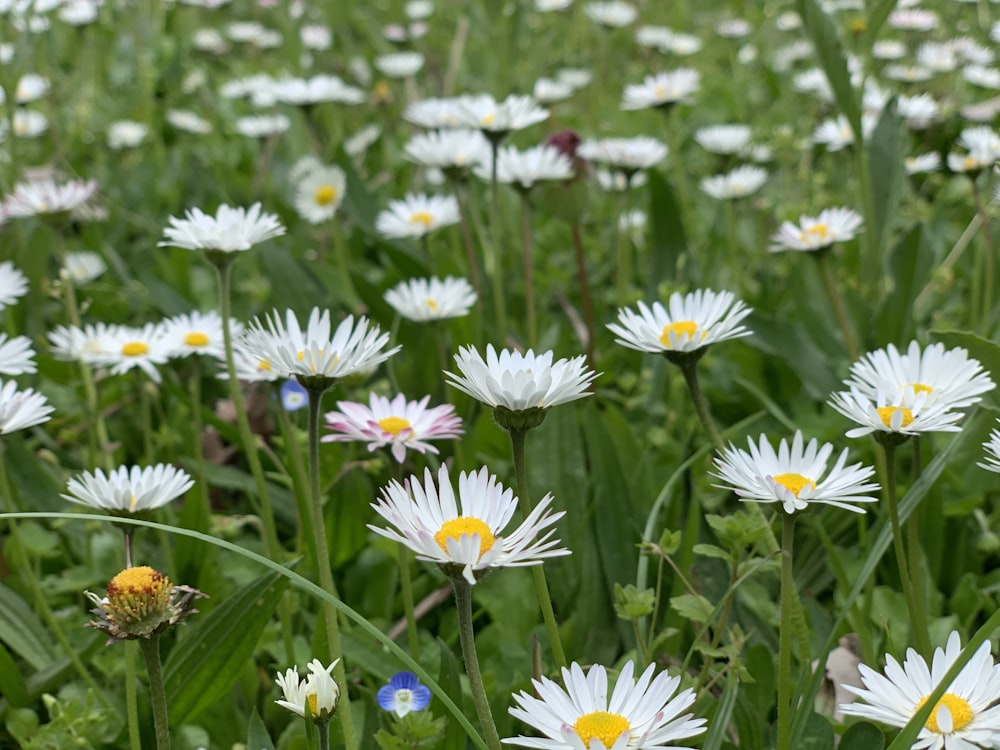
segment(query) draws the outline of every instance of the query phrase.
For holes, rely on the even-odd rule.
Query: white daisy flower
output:
[[[304,24],[300,30],[300,40],[305,48],[314,51],[324,51],[330,49],[332,45],[332,32],[328,26],[320,24]]]
[[[434,8],[433,3],[429,0],[409,0],[404,7],[404,11],[408,19],[412,21],[417,20],[425,20],[432,15]]]
[[[904,118],[908,127],[917,130],[925,129],[940,117],[940,105],[928,94],[920,94],[916,96],[900,96],[897,101],[898,114]]]
[[[321,166],[311,170],[297,184],[295,194],[295,209],[301,217],[312,224],[320,224],[333,218],[343,200],[346,190],[346,175],[338,166]]]
[[[503,535],[518,507],[518,499],[510,488],[504,488],[485,466],[473,473],[462,472],[459,476],[457,497],[451,483],[448,467],[444,463],[437,472],[437,486],[429,468],[425,470],[423,485],[418,476],[411,476],[406,486],[392,480],[382,491],[380,499],[371,505],[392,527],[368,526],[373,532],[404,545],[415,552],[419,560],[437,563],[461,575],[471,584],[476,584],[476,573],[495,568],[540,565],[544,559],[569,554],[569,550],[557,546],[560,540],[552,538],[555,530],[550,528],[565,512],[550,513],[551,495],[546,494],[519,526],[507,535]]]
[[[649,180],[644,172],[613,170],[599,168],[594,171],[594,176],[602,189],[609,192],[623,192],[632,189],[642,187]]]
[[[748,36],[752,30],[752,26],[747,20],[740,18],[728,18],[720,21],[716,26],[716,33],[723,38],[739,39]]]
[[[88,324],[82,328],[74,326],[58,326],[48,334],[49,352],[58,359],[97,365],[105,363],[110,353],[106,348],[107,342],[113,338],[119,326],[102,323]]]
[[[646,136],[638,136],[630,138],[609,138],[594,140],[586,140],[578,146],[577,155],[587,160],[611,166],[626,171],[632,171],[648,169],[663,160],[669,152],[667,145],[652,137]]]
[[[451,195],[408,194],[404,199],[391,201],[388,208],[378,214],[375,225],[376,230],[384,236],[392,238],[414,237],[419,238],[439,228],[457,224],[460,220],[459,206],[455,197]]]
[[[407,142],[404,148],[404,154],[410,160],[424,167],[435,167],[458,178],[465,174],[480,162],[490,157],[490,144],[480,130],[465,128],[437,130],[416,135]]]
[[[111,374],[122,374],[137,367],[141,369],[156,383],[161,382],[161,376],[156,366],[164,364],[173,356],[173,351],[166,338],[166,330],[162,323],[148,323],[141,327],[119,326],[107,329],[108,338],[99,344],[102,354],[99,362],[111,367]]]
[[[238,118],[233,125],[238,133],[247,137],[262,139],[281,134],[287,131],[291,124],[290,118],[282,114],[273,114],[269,115],[253,115]]]
[[[854,144],[855,136],[853,129],[844,115],[839,115],[835,118],[825,120],[814,130],[813,143],[824,145],[829,152],[836,152]]]
[[[969,64],[962,69],[962,77],[968,82],[981,88],[994,89],[1000,88],[1000,69],[994,67],[990,67],[973,64]]]
[[[332,674],[335,667],[340,660],[336,659],[327,668],[317,659],[313,659],[308,666],[310,674],[304,679],[300,678],[296,667],[291,668],[282,673],[277,673],[276,682],[282,691],[282,698],[274,702],[301,717],[311,716],[314,720],[327,721],[335,712],[339,704],[340,690]]]
[[[203,52],[218,55],[224,54],[229,48],[224,36],[216,29],[207,27],[195,29],[191,36],[191,43],[194,49]]]
[[[695,141],[703,148],[711,153],[725,155],[738,154],[750,144],[751,138],[751,129],[749,125],[741,124],[724,124],[704,127],[697,129],[694,134]]]
[[[885,61],[893,61],[901,59],[906,56],[908,51],[906,46],[902,41],[894,39],[883,39],[875,42],[872,49],[873,58]]]
[[[202,135],[211,133],[213,128],[211,123],[193,111],[180,109],[170,109],[166,111],[165,119],[174,129],[193,134]]]
[[[718,200],[729,200],[747,197],[757,192],[767,180],[768,172],[762,168],[750,165],[746,165],[735,168],[728,173],[706,178],[701,181],[700,186],[703,192]]]
[[[224,345],[222,321],[220,314],[215,310],[206,312],[197,311],[177,315],[163,321],[166,343],[172,352],[172,357],[181,357],[202,354],[220,358],[224,357]],[[234,339],[242,334],[243,326],[240,322],[230,319],[230,331]]]
[[[575,88],[566,82],[546,77],[543,77],[536,80],[533,89],[533,95],[536,100],[543,104],[549,104],[565,100],[571,97],[575,91]]]
[[[28,279],[11,261],[5,261],[0,264],[0,311],[15,304],[19,298],[25,295],[28,290]],[[3,204],[0,202],[0,216],[3,211]]]
[[[983,462],[977,462],[977,466],[990,471],[1000,473],[1000,430],[994,429],[991,433],[989,439],[982,445],[987,454]]]
[[[996,386],[979,361],[968,356],[968,351],[963,348],[946,349],[942,343],[934,343],[921,350],[920,344],[914,341],[909,344],[905,354],[901,354],[893,344],[865,355],[851,366],[850,377],[844,384],[874,398],[880,390],[890,395],[896,391],[905,391],[913,394],[928,393],[928,404],[947,404],[948,409],[964,408],[980,401],[982,395]]]
[[[906,435],[916,435],[926,432],[956,432],[961,430],[956,424],[962,417],[962,412],[949,412],[947,404],[933,403],[930,398],[931,392],[924,391],[914,394],[913,390],[904,390],[891,394],[880,392],[873,398],[856,388],[833,394],[828,402],[832,407],[861,426],[846,431],[846,436],[852,438],[870,434],[895,433]]]
[[[66,253],[61,273],[63,277],[70,279],[73,284],[80,286],[87,284],[101,276],[108,267],[101,256],[97,253],[89,251],[75,251]]]
[[[99,17],[100,7],[101,3],[93,0],[70,0],[61,7],[58,13],[58,17],[63,22],[76,27],[84,26],[97,21]]]
[[[919,83],[929,81],[934,75],[932,71],[927,68],[918,65],[890,64],[884,68],[883,75],[889,79],[906,83]]]
[[[285,229],[276,215],[262,212],[261,203],[255,203],[248,209],[240,207],[231,207],[225,204],[219,206],[215,216],[210,216],[198,208],[189,209],[182,219],[170,217],[168,226],[164,231],[164,239],[157,245],[179,247],[191,250],[202,250],[226,253],[243,252],[260,243],[285,234]]]
[[[909,175],[921,174],[930,172],[937,171],[941,168],[941,160],[939,152],[929,152],[904,158],[904,167]]]
[[[795,75],[792,80],[793,87],[796,91],[813,95],[822,101],[828,103],[832,102],[834,98],[833,89],[825,73],[820,68],[812,68]],[[850,132],[851,138],[853,138],[853,131]],[[838,130],[841,129],[838,122]]]
[[[34,360],[34,352],[31,346],[31,340],[26,336],[16,336],[9,339],[7,334],[0,334],[0,374],[12,376],[36,372],[37,370]]]
[[[408,122],[427,129],[450,129],[459,127],[463,119],[463,113],[460,108],[458,98],[431,98],[417,101],[409,104],[404,112],[403,116]]]
[[[3,213],[9,218],[58,216],[69,213],[82,206],[93,196],[97,189],[96,181],[73,180],[59,185],[51,178],[17,184],[13,192],[3,200]]]
[[[939,18],[936,13],[918,8],[902,8],[891,12],[887,22],[890,27],[902,30],[924,32],[932,30],[938,26]]]
[[[667,307],[657,301],[650,308],[640,300],[637,313],[627,307],[618,310],[618,324],[610,324],[606,327],[616,335],[616,342],[629,348],[652,353],[682,353],[693,352],[724,340],[750,335],[751,331],[741,325],[741,321],[753,311],[730,292],[715,292],[711,290],[697,290],[686,295],[676,292],[670,296]]]
[[[29,73],[23,75],[19,80],[16,86],[14,98],[17,104],[22,105],[28,104],[38,100],[46,94],[51,89],[50,84],[48,79],[38,74]]]
[[[414,76],[424,66],[424,56],[418,52],[408,51],[382,55],[375,58],[374,65],[383,75],[389,78],[408,78]]]
[[[107,140],[108,146],[115,150],[122,150],[139,146],[147,137],[149,129],[146,124],[130,120],[121,120],[113,123],[108,127]]]
[[[926,42],[917,49],[916,60],[918,64],[937,73],[947,73],[956,69],[959,64],[958,48],[953,44],[947,43]]]
[[[702,41],[696,36],[691,34],[679,32],[674,32],[671,37],[669,46],[666,51],[671,54],[683,57],[695,54],[701,50],[703,46]]]
[[[521,151],[512,146],[502,147],[498,152],[496,177],[498,182],[512,185],[521,190],[530,190],[537,182],[570,179],[574,173],[574,166],[570,158],[553,145],[544,144]],[[491,179],[492,167],[491,163],[482,163],[474,170],[481,179],[488,181]]]
[[[0,382],[0,435],[4,435],[48,421],[55,408],[49,405],[45,396],[31,389],[18,390],[17,382],[12,381]]]
[[[458,124],[463,127],[478,128],[490,139],[500,138],[510,132],[524,129],[549,118],[549,111],[543,108],[530,96],[512,94],[499,103],[490,94],[461,96],[458,100],[457,105],[460,119]]]
[[[472,286],[466,279],[448,276],[442,280],[436,277],[426,278],[416,278],[401,282],[385,293],[384,297],[387,303],[401,316],[411,321],[422,322],[466,316],[477,300],[477,295]]]
[[[534,6],[536,11],[541,12],[552,12],[566,10],[572,6],[573,0],[535,0]]]
[[[993,664],[989,641],[983,643],[936,704],[912,747],[930,750],[968,750],[1000,747],[1000,706],[994,705],[1000,692],[1000,665]],[[914,649],[908,649],[905,661],[900,665],[893,656],[887,654],[885,676],[865,665],[859,665],[863,688],[843,684],[844,688],[862,698],[866,703],[841,704],[842,713],[870,719],[895,727],[904,727],[920,709],[962,652],[959,634],[953,630],[944,649],[937,647],[930,665]]]
[[[856,211],[843,207],[825,209],[816,217],[801,215],[798,225],[788,221],[783,222],[779,229],[771,238],[772,244],[769,248],[770,253],[788,250],[801,251],[813,251],[823,249],[836,243],[850,241],[861,231],[862,217]]]
[[[675,748],[675,743],[705,732],[705,720],[686,712],[694,703],[697,695],[690,688],[677,693],[681,680],[664,671],[653,678],[657,666],[651,663],[636,681],[633,661],[624,664],[609,697],[607,669],[600,664],[593,665],[586,674],[576,661],[561,671],[565,688],[546,677],[532,680],[534,695],[523,691],[513,696],[517,706],[509,709],[511,716],[540,731],[544,738],[521,736],[503,739],[504,743],[542,750],[648,750]]]
[[[638,11],[635,6],[622,0],[609,0],[605,2],[591,2],[584,6],[584,12],[591,20],[603,26],[614,28],[619,28],[632,24],[638,16]]]
[[[504,349],[497,353],[492,345],[487,345],[485,361],[474,346],[460,347],[454,358],[461,375],[445,372],[448,383],[490,407],[516,412],[549,408],[591,395],[588,389],[598,374],[588,368],[585,355],[555,361],[552,350],[537,355],[530,349],[525,353]]]
[[[150,467],[122,466],[106,474],[100,469],[82,474],[69,480],[66,494],[61,495],[65,500],[116,513],[135,513],[157,509],[182,495],[195,484],[193,479],[184,471],[169,464],[160,463]]]
[[[354,158],[361,156],[377,141],[381,134],[382,130],[378,123],[372,123],[356,131],[356,132],[343,142],[345,152],[351,157]]]
[[[383,349],[389,340],[389,334],[381,332],[377,325],[372,325],[362,316],[356,323],[352,315],[347,317],[333,330],[331,323],[330,311],[313,308],[305,328],[301,327],[293,311],[285,311],[284,322],[276,309],[262,320],[258,318],[251,322],[241,340],[241,347],[261,360],[269,361],[273,370],[283,377],[314,378],[329,380],[343,378],[356,372],[372,369],[402,348]]]
[[[878,498],[866,494],[878,490],[880,485],[866,481],[874,475],[874,469],[857,463],[846,467],[848,449],[844,450],[827,474],[827,465],[834,448],[833,444],[825,443],[821,446],[815,438],[804,445],[801,431],[796,431],[791,446],[782,438],[776,453],[764,434],[760,436],[758,446],[748,437],[749,453],[730,444],[715,461],[715,469],[712,473],[724,482],[717,487],[734,491],[742,501],[781,502],[784,511],[789,514],[805,509],[810,503],[822,503],[863,514],[864,509],[854,504],[865,502],[876,502]]]
[[[245,382],[275,382],[284,376],[275,368],[269,358],[259,356],[246,349],[241,343],[241,338],[233,341],[233,351],[236,376],[237,380]],[[223,380],[228,379],[228,368],[224,357],[220,357],[220,371],[216,377]]]
[[[987,126],[977,126],[962,130],[956,144],[965,149],[967,153],[963,154],[949,153],[947,157],[948,169],[955,173],[976,172],[994,165],[1000,157],[1000,135]]]
[[[647,76],[641,84],[627,85],[624,91],[621,103],[621,110],[638,110],[655,107],[668,108],[676,104],[689,102],[692,95],[700,89],[700,73],[687,67]]]
[[[665,53],[669,52],[674,32],[669,27],[659,26],[645,25],[638,28],[635,33],[636,42],[641,46],[655,49],[661,52]]]
[[[573,68],[562,68],[557,73],[556,78],[558,82],[566,84],[576,90],[583,88],[589,85],[592,80],[593,75],[589,69]]]

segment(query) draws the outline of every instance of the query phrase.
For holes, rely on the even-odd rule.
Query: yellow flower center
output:
[[[411,424],[407,419],[394,416],[391,416],[378,420],[378,425],[385,431],[396,437],[403,431],[411,428]]]
[[[773,476],[773,480],[790,491],[797,497],[803,488],[815,489],[816,483],[812,480],[798,473],[791,472]]]
[[[965,157],[964,162],[964,167],[967,169],[972,169],[977,166],[977,162],[975,158],[970,155]]]
[[[130,357],[140,356],[149,353],[149,346],[144,342],[138,341],[125,343],[121,349],[121,353],[123,356]]]
[[[604,711],[593,711],[579,717],[574,724],[574,730],[585,746],[590,747],[591,739],[597,739],[602,742],[605,747],[612,747],[621,734],[630,730],[630,723],[624,716]]]
[[[269,372],[273,369],[270,361],[266,359],[262,359],[258,362],[257,369],[265,372]]]
[[[203,347],[209,344],[209,336],[203,332],[190,332],[184,336],[184,342],[187,346],[198,347]]]
[[[318,707],[318,697],[316,693],[312,693],[307,695],[307,699],[309,708],[311,715],[315,716],[319,716]]]
[[[860,16],[852,18],[849,22],[849,27],[852,32],[857,33],[864,32],[867,28],[867,22],[865,18]]]
[[[915,394],[924,393],[930,393],[934,390],[931,386],[921,383],[911,383],[910,386]]]
[[[134,512],[137,503],[137,499],[134,493],[131,498],[129,509],[130,512]]]
[[[139,594],[151,595],[157,592],[165,586],[169,586],[169,580],[164,576],[149,566],[139,566],[125,569],[114,577],[109,583],[107,589],[108,598],[113,600],[122,596]]]
[[[665,86],[661,85],[656,85],[653,90],[653,94],[656,99],[665,99],[667,96],[667,90]]]
[[[486,115],[481,118],[481,124],[484,126],[490,126],[495,122],[496,118],[496,113],[491,113]]]
[[[428,228],[433,221],[433,217],[431,213],[424,211],[416,211],[409,218],[409,223],[414,224],[422,224]]]
[[[667,325],[663,329],[659,341],[663,345],[668,348],[671,348],[670,334],[673,333],[680,339],[686,338],[693,339],[698,327],[694,321],[678,321]],[[704,332],[701,337],[704,338],[705,334]]]
[[[942,733],[936,718],[941,707],[946,707],[951,716],[953,732],[961,730],[971,723],[974,717],[973,712],[968,702],[964,699],[951,693],[945,693],[935,706],[925,726],[928,730],[938,733]],[[927,701],[927,697],[923,697],[918,703],[915,710],[919,711]]]
[[[886,427],[890,427],[892,418],[896,411],[901,411],[903,416],[902,418],[901,427],[907,427],[914,419],[912,412],[909,408],[896,406],[886,406],[877,408],[877,412],[881,420]]]
[[[807,241],[811,236],[820,241],[826,241],[829,236],[829,228],[827,224],[822,222],[810,226],[805,229],[802,236],[803,241]]]
[[[314,194],[314,200],[317,205],[325,207],[333,203],[337,197],[337,191],[332,185],[323,185],[316,190]]]
[[[451,538],[458,539],[464,535],[478,534],[480,539],[480,558],[494,546],[496,539],[490,529],[484,521],[472,516],[459,516],[444,523],[434,537],[436,541],[443,551],[447,553],[447,540]]]
[[[436,312],[439,308],[439,304],[433,299],[428,298],[425,302],[426,306],[431,310]]]

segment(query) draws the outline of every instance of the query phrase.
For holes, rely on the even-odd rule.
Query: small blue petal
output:
[[[396,701],[396,691],[390,684],[379,689],[377,693],[377,699],[380,706],[383,710],[392,711],[395,709]]]
[[[419,683],[418,686],[413,689],[413,700],[412,709],[415,711],[423,710],[429,705],[431,698],[431,692],[429,688]]]
[[[395,690],[406,689],[413,691],[422,686],[414,673],[407,671],[402,671],[397,673],[390,679],[389,686]]]
[[[295,411],[305,407],[308,403],[308,393],[304,387],[295,380],[288,380],[281,386],[281,395],[282,405],[285,410],[289,412]]]

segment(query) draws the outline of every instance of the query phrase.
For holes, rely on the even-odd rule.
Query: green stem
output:
[[[491,186],[490,221],[491,239],[488,271],[491,275],[496,330],[498,331],[499,345],[502,348],[506,346],[507,338],[507,330],[506,309],[502,258],[500,242],[499,194],[497,178],[497,166],[499,143],[491,141],[492,155]]]
[[[779,634],[778,711],[777,728],[777,750],[790,750],[792,702],[791,655],[791,646],[793,638],[793,618],[794,614],[793,599],[794,588],[793,567],[794,515],[782,512],[783,523],[782,536],[781,599],[780,606],[781,628]]]
[[[833,272],[828,260],[830,249],[826,248],[817,251],[812,254],[816,260],[825,289],[834,310],[835,316],[839,325],[849,357],[853,361],[857,360],[859,355],[857,343],[851,324],[847,316],[841,295],[839,294]]]
[[[455,593],[461,645],[474,704],[489,750],[501,750],[500,741],[483,682],[476,649],[472,610],[472,587],[464,578],[456,578],[452,580]]]
[[[551,648],[558,667],[562,668],[568,665],[562,644],[557,622],[555,617],[544,571],[542,565],[531,566],[538,600],[549,639]],[[524,518],[528,518],[533,509],[530,499],[525,454],[526,430],[509,430],[512,446],[513,460],[516,478],[519,507]]]
[[[455,196],[459,205],[460,227],[462,240],[465,248],[470,277],[477,296],[481,297],[482,293],[477,256],[470,228],[470,210],[465,199],[465,189],[456,181],[454,187]],[[482,244],[481,230],[477,229],[477,233],[480,237],[480,244]]]
[[[920,540],[920,505],[914,508],[906,523],[908,562],[914,588],[914,598],[919,610],[924,613],[925,623],[927,620],[927,593],[924,585],[925,579],[921,562],[921,556],[922,546]],[[918,434],[912,438],[913,444],[913,482],[918,478],[921,470],[921,461],[920,438]]]
[[[330,745],[329,740],[329,721],[325,721],[317,724],[318,736],[318,744],[320,750],[329,750]]]
[[[332,228],[333,244],[336,263],[344,285],[344,289],[348,297],[347,301],[352,309],[355,312],[362,304],[353,284],[350,272],[350,256],[347,245],[347,241],[343,234],[344,229],[342,224]]]
[[[674,361],[678,364],[682,372],[698,417],[707,436],[715,451],[721,453],[725,446],[712,416],[707,399],[701,389],[697,374],[697,364],[704,349],[695,352],[683,355]]]
[[[521,198],[521,204],[523,263],[525,286],[527,327],[527,339],[529,348],[534,348],[537,344],[537,332],[532,251],[531,216],[531,207],[528,192],[524,191]]]
[[[985,268],[983,272],[983,295],[980,319],[980,333],[985,336],[989,334],[993,301],[996,266],[992,237],[990,230],[990,219],[985,209],[977,183],[974,178],[971,185],[977,213],[981,218],[982,231],[985,249]]]
[[[622,218],[626,213],[628,204],[627,191],[623,190],[616,197],[615,205],[618,210],[618,215],[615,220],[614,225],[616,253],[617,258],[615,283],[616,295],[616,300],[619,305],[625,305],[628,300],[628,294],[632,276],[631,265],[631,246],[627,238],[628,230],[622,226]]]
[[[587,333],[586,345],[588,358],[588,364],[593,368],[596,364],[594,316],[585,256],[579,222],[573,222],[571,229],[571,234],[574,246],[581,297],[581,301]]]
[[[864,269],[862,278],[872,284],[870,292],[876,295],[883,275],[878,272],[882,256],[880,249],[873,244],[877,239],[874,234],[875,222],[875,214],[871,188],[871,182],[867,144],[864,140],[862,133],[855,133],[856,144],[853,150],[855,155],[863,220],[866,231],[860,235],[860,243],[864,253],[864,260],[860,267]],[[856,360],[856,355],[851,357]]]
[[[137,695],[137,686],[136,657],[139,647],[135,641],[130,640],[125,642],[125,679],[126,707],[128,720],[129,742],[131,750],[141,750]]]
[[[308,558],[307,562],[310,569],[315,564],[316,556],[312,535],[305,533],[306,526],[309,522],[310,514],[307,496],[308,490],[308,479],[297,435],[297,431],[279,397],[279,405],[276,411],[283,443],[291,468],[291,477],[296,501],[297,523],[297,534],[296,549],[306,548]]]
[[[909,614],[913,636],[917,649],[925,658],[929,658],[932,652],[926,620],[926,616],[916,596],[910,571],[899,518],[895,473],[895,454],[896,446],[887,442],[882,444],[885,455],[886,472],[885,481],[886,496],[892,530],[893,542],[901,583]]]
[[[311,522],[316,550],[320,585],[328,594],[339,599],[332,573],[320,487],[319,446],[319,431],[322,395],[327,388],[309,388],[308,463]],[[355,750],[358,746],[350,706],[349,691],[343,662],[340,630],[337,609],[330,602],[324,602],[324,619],[331,661],[336,660],[334,675],[341,687],[341,705],[339,712],[345,745],[348,750]]]
[[[410,652],[415,658],[419,657],[419,635],[414,610],[415,606],[410,568],[410,557],[406,546],[400,543],[397,546],[397,557],[399,569],[401,590],[407,629],[407,636]]]
[[[159,645],[160,637],[157,633],[150,637],[137,639],[146,664],[150,697],[154,721],[157,750],[169,750],[170,742],[166,695],[164,688],[161,665]]]
[[[189,396],[191,404],[192,420],[192,440],[191,445],[195,455],[195,463],[198,495],[203,508],[205,522],[210,525],[211,515],[211,507],[209,485],[206,476],[206,465],[204,453],[201,443],[203,425],[201,415],[201,372],[200,363],[197,357],[192,357],[192,371],[189,376]]]

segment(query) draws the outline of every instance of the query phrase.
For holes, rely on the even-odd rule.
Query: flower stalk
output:
[[[500,740],[483,682],[476,650],[472,606],[472,587],[461,575],[452,578],[455,595],[461,645],[473,700],[487,746],[489,750],[501,750]]]
[[[160,638],[159,634],[154,634],[148,638],[142,638],[138,639],[139,646],[146,664],[152,710],[153,713],[157,750],[169,750],[170,742],[166,695],[163,682],[159,645]]]
[[[794,514],[782,512],[783,525],[782,530],[780,609],[779,655],[778,688],[777,750],[790,750],[791,746],[792,683],[791,674],[791,647],[794,625],[794,583],[793,570]]]

